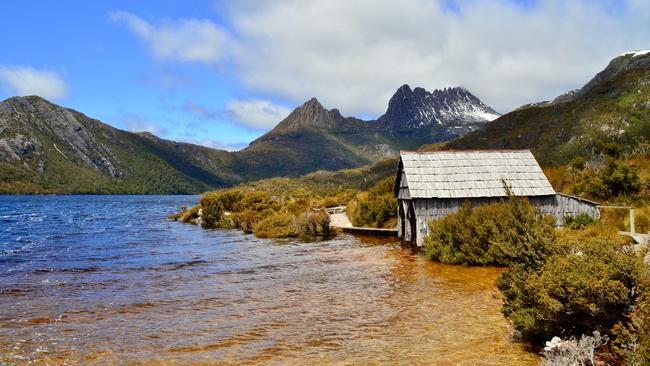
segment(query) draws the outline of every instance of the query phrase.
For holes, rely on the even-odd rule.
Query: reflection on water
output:
[[[328,242],[310,243],[264,240],[234,231],[205,231],[193,226],[166,222],[162,218],[183,203],[190,203],[196,198],[180,197],[0,197],[0,363],[23,364],[190,364],[465,364],[472,365],[535,364],[538,357],[510,339],[508,327],[499,311],[500,299],[493,283],[500,270],[493,268],[468,268],[434,264],[388,240],[345,236]]]

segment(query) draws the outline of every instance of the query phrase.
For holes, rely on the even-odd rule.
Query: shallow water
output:
[[[508,325],[499,311],[500,299],[493,283],[500,270],[493,268],[469,268],[434,264],[388,240],[343,236],[327,242],[305,243],[282,240],[263,240],[231,230],[203,230],[163,219],[182,204],[196,203],[196,196],[0,196],[0,364],[129,364],[140,365],[177,364],[401,364],[474,365],[537,364],[537,355],[510,339]]]

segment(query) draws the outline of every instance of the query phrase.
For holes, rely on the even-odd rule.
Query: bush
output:
[[[358,192],[357,190],[347,189],[336,194],[336,195],[324,197],[316,201],[316,205],[325,207],[344,206],[349,202],[354,199]]]
[[[267,192],[262,191],[246,192],[241,199],[234,204],[233,211],[238,212],[242,212],[248,210],[260,213],[265,211],[272,210],[276,210],[280,208],[279,203],[270,196]]]
[[[622,194],[628,194],[638,192],[640,188],[640,180],[636,170],[629,166],[611,159],[602,171],[600,177],[606,190],[607,197],[613,197]]]
[[[607,164],[599,170],[591,169],[583,169],[577,176],[576,192],[602,199],[607,199],[621,195],[625,195],[637,193],[641,188],[641,182],[636,168],[613,158],[609,158]]]
[[[202,208],[201,223],[202,227],[207,228],[215,228],[220,226],[224,212],[223,206],[220,200],[207,197],[201,198],[201,210]]]
[[[468,200],[459,211],[436,221],[432,221],[429,226],[429,234],[424,240],[425,253],[430,259],[451,264],[511,265],[522,263],[535,268],[541,265],[548,254],[555,237],[554,218],[543,215],[523,197],[513,197],[507,200],[473,208]]]
[[[311,205],[311,194],[303,189],[299,189],[286,195],[285,199],[284,208],[285,210],[294,215],[297,215],[310,209]]]
[[[618,158],[622,152],[623,148],[620,144],[614,142],[606,143],[602,141],[597,141],[594,148],[594,151],[599,154],[613,158]]]
[[[248,211],[233,213],[231,216],[234,228],[240,229],[245,233],[252,233],[255,225],[262,220],[261,215],[252,211]]]
[[[305,212],[298,218],[297,223],[299,236],[304,239],[308,239],[312,237],[319,236],[326,238],[330,237],[331,233],[329,225],[330,223],[329,215],[323,211],[317,212]]]
[[[207,196],[218,201],[221,205],[222,209],[229,212],[235,211],[238,204],[243,199],[245,194],[240,190],[225,190],[227,191],[222,191],[215,194],[211,194]]]
[[[581,156],[577,156],[570,161],[570,166],[575,170],[582,170],[586,167],[587,159]]]
[[[525,338],[540,341],[558,335],[564,337],[578,336],[596,331],[607,332],[615,324],[624,318],[624,314],[635,302],[638,295],[638,286],[644,275],[644,264],[642,258],[609,238],[593,237],[578,243],[559,243],[554,246],[554,252],[539,269],[520,263],[502,274],[497,280],[497,285],[503,296],[504,302],[502,311],[518,332]]]
[[[580,194],[584,194],[588,196],[603,199],[608,199],[608,189],[605,185],[600,176],[597,170],[593,169],[586,169],[577,174],[577,182],[575,186],[576,193]]]
[[[393,196],[394,178],[389,177],[381,181],[368,192],[367,198],[361,197],[354,204],[348,212],[351,213],[351,218],[354,225],[359,226],[383,227],[390,222],[394,222],[397,215],[397,199]]]
[[[641,294],[635,307],[626,320],[615,325],[612,330],[612,334],[616,337],[613,342],[612,346],[612,350],[628,364],[633,365],[650,365],[650,280],[645,280],[642,285]]]
[[[181,205],[180,207],[180,211],[177,212],[168,216],[167,218],[170,220],[176,221],[180,219],[183,214],[187,211],[187,206],[185,205]]]
[[[178,213],[170,216],[171,219],[178,219],[184,222],[198,223],[198,214],[200,209],[202,214],[200,222],[204,228],[237,228],[247,233],[254,233],[257,237],[271,238],[300,237],[307,239],[316,236],[330,237],[329,216],[325,211],[311,212],[312,193],[302,188],[298,188],[287,193],[282,197],[272,197],[265,191],[244,191],[240,189],[221,190],[208,193],[201,199],[201,204],[196,206],[189,210],[184,208]],[[350,197],[350,191],[339,192],[335,198]]]
[[[179,218],[181,222],[188,223],[195,223],[199,216],[198,214],[200,209],[201,209],[201,204],[193,206],[191,209],[183,211],[182,211]]]
[[[292,215],[288,215],[284,213],[275,213],[263,219],[253,227],[253,232],[257,237],[264,238],[275,238],[298,237],[298,232],[295,219]]]
[[[564,219],[564,223],[565,227],[569,228],[574,230],[583,229],[597,221],[589,215],[585,213],[580,214],[576,216],[565,215]]]

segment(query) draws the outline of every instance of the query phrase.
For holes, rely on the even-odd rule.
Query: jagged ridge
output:
[[[419,105],[411,103],[408,112],[422,120],[434,104],[453,105],[455,108],[445,110],[447,119],[414,124],[410,115],[397,119],[404,124],[385,124],[378,121],[366,121],[344,116],[336,109],[327,110],[314,98],[297,108],[271,131],[253,142],[247,148],[237,152],[228,152],[195,145],[164,140],[148,133],[132,133],[116,129],[73,110],[58,106],[38,97],[15,97],[0,103],[0,192],[95,193],[195,193],[217,187],[276,176],[297,176],[321,169],[332,170],[356,167],[394,156],[401,149],[414,149],[425,143],[448,140],[480,127],[485,121],[464,118],[462,104],[454,103],[451,97],[479,106],[481,102],[463,89],[451,89],[435,94],[448,98],[443,102],[432,104],[430,98],[424,98],[429,104]],[[392,117],[399,113],[389,107]],[[417,88],[415,92],[419,95],[425,89]]]
[[[408,85],[402,85],[390,100],[388,108],[385,114],[379,118],[378,122],[390,128],[419,128],[436,124],[443,125],[465,123],[482,123],[496,119],[500,115],[464,88],[460,87],[446,88],[441,90],[435,89],[432,93],[418,87],[412,90]]]

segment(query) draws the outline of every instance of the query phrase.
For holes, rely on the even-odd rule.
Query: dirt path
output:
[[[345,206],[339,206],[333,207],[328,209],[328,213],[330,217],[330,226],[335,227],[342,228],[347,227],[351,227],[353,226],[349,219],[345,210]]]

